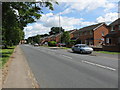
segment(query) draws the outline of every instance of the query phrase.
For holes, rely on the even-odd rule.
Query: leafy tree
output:
[[[42,11],[42,7],[47,7],[51,10],[53,10],[52,0],[48,1],[50,2],[4,2],[0,3],[2,4],[2,31],[3,29],[2,34],[3,36],[2,37],[3,43],[6,45],[14,45],[18,44],[20,40],[24,38],[24,34],[23,31],[24,27],[26,27],[28,23],[32,23],[34,22],[41,17],[41,13],[43,13]],[[56,1],[55,3],[57,3]]]
[[[33,41],[34,43],[38,43],[39,45],[40,39],[41,36],[39,35],[37,35],[33,37]]]
[[[43,35],[39,35],[42,37],[50,36],[47,34],[41,34]]]
[[[64,29],[61,27],[52,27],[50,32],[48,33],[51,35],[58,34],[56,33],[64,32]]]
[[[69,32],[65,31],[65,33],[64,31],[61,37],[62,44],[63,43],[64,43],[68,44],[70,40],[70,36]]]
[[[29,37],[27,40],[28,43],[33,43],[31,44],[38,43],[39,44],[41,36],[40,35],[36,35],[36,36]]]

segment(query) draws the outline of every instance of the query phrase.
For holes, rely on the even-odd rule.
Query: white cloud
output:
[[[63,16],[64,13],[64,15],[72,12],[75,11],[79,12],[83,10],[84,11],[89,11],[94,10],[98,8],[102,8],[104,9],[102,13],[107,13],[103,16],[99,16],[96,20],[97,23],[104,22],[109,22],[109,23],[115,20],[116,18],[117,20],[118,14],[116,12],[112,13],[113,12],[109,12],[110,9],[115,8],[116,4],[110,0],[111,1],[107,0],[68,0],[70,1],[66,0],[61,0],[61,1],[60,5],[63,2],[67,2],[63,8],[67,8],[62,12],[58,13],[55,15],[52,13],[42,14],[42,16],[39,20],[38,19],[36,23],[29,25],[25,28],[25,32],[26,38],[32,36],[39,34],[44,34],[49,32],[51,27],[58,27],[59,25],[59,13],[60,15],[60,24],[64,29],[68,31],[69,30],[76,29],[74,28],[79,28],[90,25],[95,24],[95,23],[93,20],[92,22],[84,20],[83,18],[75,18],[74,16],[72,17]]]
[[[98,8],[104,8],[105,13],[106,12],[110,10],[111,9],[116,7],[116,4],[113,2],[108,1],[110,0],[69,0],[68,2],[67,0],[67,5],[69,5],[69,7],[61,13],[66,14],[73,12],[71,11],[75,10],[80,11],[84,10],[85,11],[89,11],[94,10]]]
[[[27,25],[29,26],[25,27],[24,32],[25,30],[25,36],[26,34],[25,38],[27,38],[31,36],[33,36],[39,34],[44,34],[49,32],[52,26],[53,27],[59,27],[59,16],[55,15],[54,15],[51,13],[46,13],[48,14],[43,14],[43,16],[35,23],[31,25]],[[77,18],[64,16],[60,16],[60,24],[66,31],[71,30],[77,28],[75,27],[76,25],[80,28],[82,26],[90,25],[92,23],[84,21],[83,20],[85,19],[81,18]]]
[[[101,22],[111,23],[112,22],[118,18],[118,13],[114,12],[115,13],[109,12],[111,13],[108,13],[103,16],[98,17],[96,20],[98,23]]]
[[[25,27],[24,31],[25,33],[25,38],[26,38],[37,35],[37,34],[41,34],[48,33],[50,30],[50,28],[46,27],[39,23],[35,23],[29,26]]]
[[[79,22],[80,24],[80,21],[84,19],[80,18],[76,18],[72,17],[60,16],[59,18],[59,15],[55,15],[51,14],[53,15],[45,14],[40,18],[42,19],[38,20],[39,23],[43,23],[43,26],[47,27],[51,27],[55,26],[58,27],[59,25],[59,19],[60,21],[60,25],[64,28],[66,26],[70,26],[77,25]]]

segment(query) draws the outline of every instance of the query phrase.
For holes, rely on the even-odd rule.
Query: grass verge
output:
[[[72,48],[63,47],[59,47],[62,49],[70,49]]]
[[[1,54],[0,61],[0,68],[2,68],[7,61],[8,61],[14,50],[15,46],[11,46],[13,47],[8,47],[8,49],[0,49],[0,56]]]
[[[103,51],[94,51],[98,53],[110,54],[120,54],[120,52],[115,52]]]

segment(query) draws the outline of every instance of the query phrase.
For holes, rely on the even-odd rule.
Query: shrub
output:
[[[49,41],[48,44],[50,46],[56,46],[57,42],[53,41]]]
[[[67,47],[71,47],[75,44],[76,40],[70,40],[68,44],[67,43]]]

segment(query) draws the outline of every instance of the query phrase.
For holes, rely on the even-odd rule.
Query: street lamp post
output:
[[[61,32],[60,27],[61,27],[60,22],[60,13],[59,16],[59,34]]]
[[[61,24],[60,15],[61,13],[58,14],[59,18],[59,35],[61,32]],[[60,44],[61,42],[61,35],[60,37]],[[54,12],[53,15],[55,15]]]
[[[59,14],[59,35],[61,32],[61,27],[60,16],[60,12]],[[60,44],[61,42],[61,34],[60,36]]]

